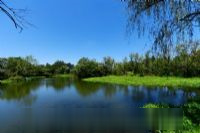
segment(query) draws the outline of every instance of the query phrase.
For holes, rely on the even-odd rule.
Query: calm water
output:
[[[181,105],[187,102],[188,98],[199,96],[200,92],[196,90],[192,90],[188,91],[180,88],[174,89],[162,88],[156,87],[152,88],[142,87],[125,86],[91,83],[87,83],[70,79],[59,78],[55,79],[48,79],[34,80],[7,86],[0,86],[0,133],[49,133],[57,132],[61,133],[67,130],[74,130],[75,128],[86,127],[92,123],[88,124],[85,123],[89,123],[91,119],[98,116],[99,119],[110,116],[110,123],[116,120],[114,118],[120,114],[126,114],[127,118],[130,117],[136,108],[141,107],[145,104],[150,103],[161,103],[175,105]],[[82,130],[77,129],[77,133]],[[98,129],[98,126],[92,128]],[[86,130],[89,131],[90,127]],[[83,121],[87,119],[87,122]],[[102,124],[97,123],[96,125]]]

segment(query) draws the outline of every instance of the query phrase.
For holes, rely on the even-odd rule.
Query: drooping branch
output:
[[[180,21],[193,21],[193,19],[199,17],[200,15],[200,10],[193,12],[186,15],[182,18],[181,17]]]
[[[28,11],[25,9],[15,9],[10,7],[2,0],[0,0],[0,11],[1,11],[8,16],[10,20],[14,23],[15,28],[19,29],[20,31],[21,32],[26,25],[33,25],[31,24],[27,21],[25,20],[23,15],[21,14],[24,14]]]
[[[193,34],[195,30],[193,29],[198,28],[200,29],[200,2],[197,2],[189,0],[178,0],[174,1],[168,0],[139,0],[141,1],[135,0],[120,0],[126,3],[126,7],[128,12],[128,23],[127,28],[129,32],[129,35],[133,30],[137,29],[138,35],[142,34],[139,32],[145,33],[147,32],[149,37],[151,37],[154,39],[152,47],[155,47],[152,49],[158,49],[161,51],[166,51],[162,48],[168,48],[172,46],[175,46],[177,42],[182,41],[186,39],[192,40]]]

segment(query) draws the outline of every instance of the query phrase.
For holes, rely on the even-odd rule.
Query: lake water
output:
[[[200,95],[200,92],[196,89],[190,90],[178,88],[174,89],[155,87],[150,88],[146,87],[139,87],[104,84],[90,83],[82,82],[77,80],[61,78],[57,78],[53,79],[42,79],[32,80],[11,85],[0,87],[0,133],[51,133],[78,132],[76,133],[85,132],[91,132],[103,130],[109,132],[108,129],[113,128],[117,129],[116,126],[121,122],[125,122],[129,121],[133,118],[137,120],[141,120],[141,115],[145,114],[145,111],[138,108],[149,103],[154,103],[169,104],[175,106],[184,104],[189,99]],[[117,127],[123,132],[126,127]],[[131,130],[131,125],[127,125],[127,129]],[[122,117],[127,119],[123,120],[122,121]],[[116,122],[116,125],[112,124]],[[124,123],[120,123],[122,126]],[[140,116],[138,119],[137,116]]]

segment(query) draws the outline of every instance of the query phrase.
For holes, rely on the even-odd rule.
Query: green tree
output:
[[[140,69],[139,71],[140,67],[140,63],[142,59],[141,58],[138,53],[131,53],[129,57],[130,57],[130,65],[132,72],[136,74],[139,73]]]
[[[104,57],[103,60],[103,64],[102,62],[103,66],[104,75],[108,75],[113,73],[114,71],[115,64],[115,60],[110,57]]]
[[[73,67],[69,62],[68,64],[63,61],[56,61],[52,66],[52,70],[53,74],[65,74],[70,73],[70,71]]]
[[[35,65],[39,65],[38,64],[37,58],[36,60],[31,54],[30,56],[26,56],[24,59],[25,61],[31,64],[37,66]]]
[[[144,63],[144,67],[145,71],[144,69],[145,74],[150,74],[151,72],[151,62],[150,55],[150,51],[147,51],[145,55]]]
[[[0,80],[3,79],[5,79],[7,76],[6,70],[7,64],[7,59],[3,58],[0,58]]]
[[[175,63],[177,68],[178,68],[176,73],[178,73],[178,75],[184,76],[186,77],[190,76],[195,75],[197,76],[198,74],[196,73],[200,70],[198,70],[199,64],[200,61],[198,60],[200,59],[198,53],[200,44],[198,43],[200,42],[186,42],[183,44],[179,44],[176,49],[177,56],[175,57],[174,61]]]
[[[84,78],[91,77],[100,76],[102,75],[100,71],[99,65],[95,60],[91,60],[87,58],[84,57],[80,59],[77,64],[75,68],[75,74],[80,78]]]
[[[25,77],[34,76],[34,72],[35,74],[34,70],[36,66],[34,66],[25,59],[27,58],[15,57],[10,57],[9,59],[8,57],[7,65],[6,70],[7,68],[7,73],[9,77],[21,76]]]
[[[23,67],[24,69],[24,65],[22,59],[23,58],[17,57],[11,57],[9,58],[8,59],[8,66],[7,64],[8,76],[11,77],[18,76],[19,75],[23,75],[24,71]]]

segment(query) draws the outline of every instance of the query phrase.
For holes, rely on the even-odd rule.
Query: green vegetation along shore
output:
[[[37,76],[29,77],[15,76],[16,77],[11,77],[7,79],[1,80],[0,79],[0,84],[9,84],[18,82],[28,80],[41,78],[45,78],[45,76]]]
[[[92,82],[107,83],[111,83],[125,85],[133,85],[138,86],[142,85],[147,86],[159,86],[176,87],[183,87],[196,88],[200,88],[200,78],[189,78],[171,77],[166,77],[150,76],[146,76],[142,77],[138,76],[107,76],[103,77],[99,77],[83,79],[85,80],[83,81]]]
[[[0,80],[0,84],[9,84],[13,82],[12,80],[8,79],[4,80]]]
[[[154,132],[162,133],[160,132],[165,133],[198,133],[200,132],[200,128],[199,121],[200,119],[198,119],[200,114],[195,112],[199,112],[200,108],[199,107],[199,102],[195,101],[190,102],[186,104],[185,105],[180,107],[175,107],[178,108],[182,108],[183,110],[183,130],[173,130],[175,131],[168,130],[164,131],[158,130]],[[168,105],[162,106],[164,105],[154,104],[150,104],[152,103],[148,104],[147,104],[142,107],[143,108],[171,108],[166,106]]]
[[[55,78],[69,78],[75,76],[72,74],[58,74],[51,77]]]
[[[0,80],[0,84],[5,84],[3,85],[8,84],[9,84],[22,81],[29,79],[28,80],[32,79],[45,78],[47,78],[45,76],[41,76],[27,77],[15,76],[17,77],[12,77],[8,79]],[[56,75],[50,76],[51,79],[51,77],[54,78],[69,78],[74,76],[71,74],[58,74]]]

